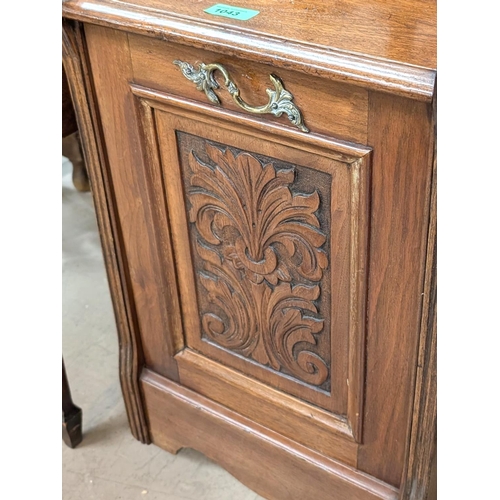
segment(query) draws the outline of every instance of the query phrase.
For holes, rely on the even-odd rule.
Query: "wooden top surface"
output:
[[[117,27],[164,38],[206,47],[210,45],[225,48],[227,53],[232,46],[234,54],[243,49],[249,54],[261,51],[269,56],[269,62],[284,66],[283,59],[289,59],[288,68],[301,61],[307,66],[316,65],[319,71],[341,69],[343,80],[355,80],[365,73],[367,82],[377,88],[377,78],[384,89],[428,101],[433,92],[434,81],[431,74],[436,71],[436,0],[227,0],[222,3],[261,11],[258,15],[245,21],[206,14],[203,10],[219,2],[215,0],[131,0],[127,2],[115,0],[66,0],[63,4],[63,16]]]
[[[203,10],[219,2],[212,0],[135,0],[133,3],[180,14],[224,26],[232,25],[246,31],[277,36],[286,40],[301,42],[349,51],[434,69],[436,64],[436,0],[262,0],[227,0],[221,3],[259,10],[260,14],[247,21],[240,21],[206,14]]]

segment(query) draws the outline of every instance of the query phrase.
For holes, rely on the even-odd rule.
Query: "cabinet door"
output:
[[[373,93],[370,97],[368,139],[371,148],[315,132],[303,133],[287,124],[246,115],[228,107],[221,108],[168,91],[152,78],[135,76],[127,34],[95,26],[87,27],[89,54],[106,146],[109,200],[116,218],[124,291],[130,299],[128,320],[137,337],[134,349],[121,354],[133,368],[126,373],[132,381],[142,380],[136,397],[143,400],[141,422],[157,444],[172,451],[188,445],[202,450],[259,492],[271,490],[275,481],[305,488],[311,473],[320,475],[313,488],[298,491],[294,498],[328,498],[328,489],[340,484],[345,498],[354,498],[360,484],[360,498],[395,498],[404,466],[418,338],[427,212],[429,116],[427,105]],[[221,449],[241,442],[246,457],[236,464],[234,452]],[[279,462],[283,475],[261,479],[271,465]]]
[[[132,90],[138,99],[151,168],[156,168],[164,192],[176,271],[182,329],[174,332],[180,383],[276,431],[283,432],[283,417],[287,422],[286,435],[327,454],[354,464],[361,428],[362,372],[366,263],[368,150],[324,140],[320,147],[298,133],[296,141],[238,125],[236,117],[223,117],[215,111],[194,109],[191,103],[134,86]]]

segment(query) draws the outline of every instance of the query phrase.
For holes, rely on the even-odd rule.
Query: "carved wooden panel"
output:
[[[176,345],[175,356],[182,384],[274,428],[259,412],[253,414],[250,400],[267,406],[269,416],[287,412],[292,423],[285,433],[307,445],[312,438],[329,456],[353,459],[354,445],[339,440],[360,441],[363,392],[366,236],[368,224],[367,186],[370,149],[303,133],[298,139],[245,128],[246,118],[207,107],[200,114],[199,105],[132,84],[138,103],[149,159],[152,192],[157,204],[165,206],[165,215],[157,213],[158,242],[161,247],[171,241],[176,275],[168,280],[168,294],[178,290],[179,308],[172,306],[168,314],[178,312],[183,324],[171,331]],[[316,425],[306,431],[303,420],[313,419]],[[155,345],[160,349],[163,341],[159,336]],[[333,431],[335,438],[325,440]]]
[[[187,163],[184,167],[184,185],[189,221],[203,339],[306,383],[328,391],[330,386],[330,342],[327,328],[329,310],[321,284],[328,266],[329,188],[331,175],[205,140],[179,131],[177,136],[183,159],[187,156]]]

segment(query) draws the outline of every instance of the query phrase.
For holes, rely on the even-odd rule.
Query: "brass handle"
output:
[[[309,132],[308,128],[304,124],[302,115],[300,111],[292,101],[294,96],[284,88],[284,85],[280,78],[273,74],[269,75],[275,90],[267,88],[266,91],[269,97],[269,102],[265,105],[256,107],[248,105],[240,96],[240,92],[233,80],[231,79],[227,70],[221,65],[216,63],[210,64],[199,63],[197,71],[191,64],[177,60],[172,62],[179,67],[186,78],[195,83],[198,90],[204,91],[210,101],[217,105],[221,104],[219,99],[213,90],[219,88],[219,84],[214,77],[214,71],[219,70],[224,77],[224,83],[228,91],[238,106],[243,109],[251,113],[260,114],[270,113],[278,117],[285,113],[292,124],[296,126],[304,132]]]

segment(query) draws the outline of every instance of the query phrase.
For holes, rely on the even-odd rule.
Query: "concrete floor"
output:
[[[63,353],[74,402],[83,409],[83,441],[75,450],[62,445],[62,500],[130,500],[135,499],[160,500],[257,500],[261,498],[203,455],[191,449],[183,449],[175,456],[152,445],[143,445],[134,439],[129,430],[118,379],[118,346],[113,313],[92,202],[90,193],[78,193],[71,183],[71,164],[63,159],[63,185],[62,190],[63,222]]]

